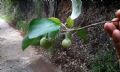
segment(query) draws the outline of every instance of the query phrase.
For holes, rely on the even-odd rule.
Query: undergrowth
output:
[[[20,30],[22,31],[20,32],[24,32],[24,36],[28,31],[29,25],[27,22],[28,21],[24,21],[20,20],[22,21],[18,21],[16,25],[16,28]]]
[[[90,65],[90,72],[120,72],[120,67],[118,62],[117,59],[116,55],[115,50],[111,49],[111,50],[106,51],[102,53],[98,53],[95,58]]]

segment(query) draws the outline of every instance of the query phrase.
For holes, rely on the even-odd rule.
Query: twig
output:
[[[104,21],[96,23],[95,23],[82,27],[76,29],[72,28],[74,29],[62,30],[65,31],[70,31],[68,32],[73,31],[77,31],[85,28],[89,28],[89,27],[97,25],[102,24],[106,22],[112,22],[110,21]]]
[[[66,30],[70,28],[67,28],[62,22],[62,25]]]

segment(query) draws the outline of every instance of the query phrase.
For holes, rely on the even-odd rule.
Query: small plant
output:
[[[62,23],[59,19],[54,17],[48,18],[33,19],[30,23],[29,26],[29,30],[24,39],[22,43],[22,49],[25,50],[29,45],[38,44],[43,47],[46,48],[50,48],[54,42],[54,40],[56,40],[60,33],[64,33],[65,35],[65,39],[61,42],[63,43],[61,43],[64,48],[67,48],[71,46],[72,42],[70,38],[71,34],[72,31],[77,32],[79,36],[83,39],[85,39],[87,37],[87,33],[84,28],[73,28],[74,26],[74,21],[81,13],[82,1],[80,0],[71,0],[72,4],[72,13],[67,19],[66,23]],[[82,33],[83,32],[85,33]]]
[[[118,62],[117,59],[115,52],[115,50],[111,49],[107,51],[106,51],[103,53],[98,53],[94,60],[93,61],[92,63],[91,61],[90,68],[90,72],[120,72],[120,67]]]

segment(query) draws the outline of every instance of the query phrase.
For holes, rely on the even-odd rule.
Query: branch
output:
[[[66,30],[70,28],[65,27],[67,26],[62,23],[62,25]]]
[[[90,28],[88,27],[94,26],[105,23],[106,22],[112,22],[110,21],[103,21],[101,22],[95,23],[82,27],[74,29],[75,28],[72,29],[62,30],[66,32],[66,31],[70,31],[68,32],[72,31],[76,31],[86,28]]]

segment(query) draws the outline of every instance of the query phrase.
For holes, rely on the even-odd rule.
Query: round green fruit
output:
[[[71,44],[72,44],[70,39],[68,38],[64,39],[62,42],[62,46],[65,48],[67,48],[71,46]]]
[[[50,48],[51,46],[51,41],[45,37],[43,37],[40,41],[40,46],[41,46],[45,48]]]

